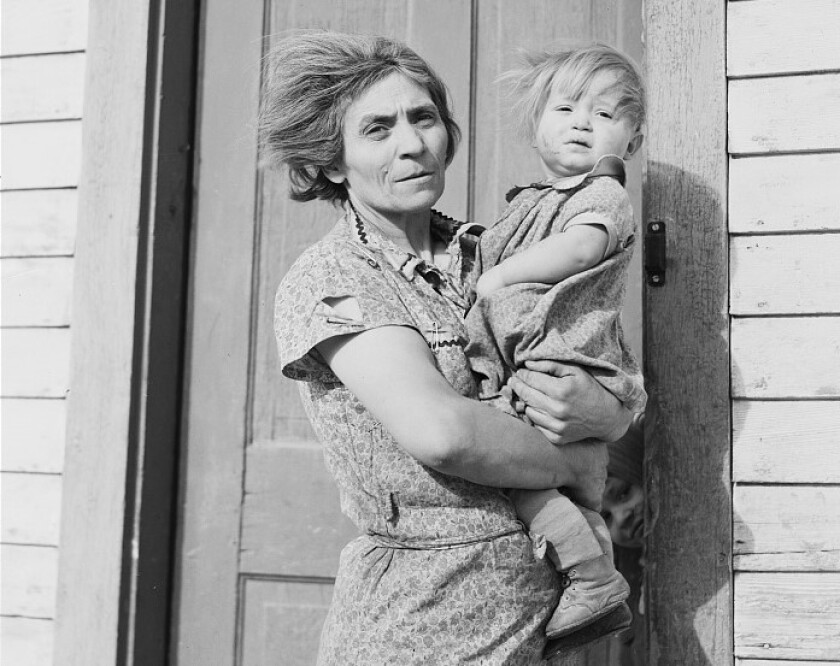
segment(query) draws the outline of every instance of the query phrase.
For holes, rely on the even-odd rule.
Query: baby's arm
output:
[[[605,227],[597,224],[576,224],[567,227],[562,233],[552,235],[498,264],[481,275],[476,286],[476,290],[479,296],[486,296],[500,288],[515,284],[532,282],[554,284],[594,266],[603,260],[607,252],[609,243],[609,235]]]

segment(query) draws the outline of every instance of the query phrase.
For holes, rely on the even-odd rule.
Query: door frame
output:
[[[77,237],[76,241],[70,383],[62,508],[54,662],[57,666],[102,666],[167,663],[171,609],[173,533],[176,517],[188,255],[191,200],[199,0],[90,0]]]
[[[646,424],[646,479],[649,523],[655,523],[648,537],[645,595],[649,664],[731,664],[733,660],[731,456],[727,206],[728,164],[727,146],[726,1],[708,3],[691,0],[645,0],[645,41],[648,88],[647,166],[643,191],[643,226],[659,220],[666,222],[666,266],[664,286],[646,285],[643,302],[646,386],[650,395]]]

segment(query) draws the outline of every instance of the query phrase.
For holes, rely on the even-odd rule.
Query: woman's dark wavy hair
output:
[[[460,139],[460,131],[452,116],[446,86],[425,61],[404,44],[389,38],[318,31],[298,34],[281,39],[266,57],[259,125],[260,143],[264,162],[273,167],[288,168],[290,180],[290,198],[300,201],[319,199],[339,203],[347,199],[346,186],[329,181],[323,170],[341,166],[343,155],[342,127],[347,107],[372,85],[395,72],[402,74],[427,90],[439,113],[448,135],[446,164],[451,162]]]

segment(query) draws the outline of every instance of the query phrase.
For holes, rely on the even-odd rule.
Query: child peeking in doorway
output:
[[[628,267],[635,243],[635,222],[625,183],[624,161],[637,153],[642,144],[645,107],[643,82],[635,66],[625,55],[603,44],[570,50],[528,55],[526,69],[508,75],[520,97],[518,104],[527,134],[541,161],[546,179],[508,192],[508,206],[497,223],[481,235],[472,280],[477,299],[466,318],[469,340],[466,352],[479,384],[481,398],[512,415],[517,414],[502,389],[513,372],[530,362],[548,359],[582,366],[634,413],[642,413],[647,399],[638,365],[625,341],[620,321]],[[565,590],[545,630],[554,650],[569,649],[607,636],[630,625],[632,616],[626,603],[630,588],[614,566],[609,530],[599,513],[575,504],[559,490],[513,490],[510,494],[518,514],[561,575]]]

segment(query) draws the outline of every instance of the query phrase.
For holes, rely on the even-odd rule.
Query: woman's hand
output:
[[[524,413],[539,430],[554,444],[566,444],[592,438],[608,442],[615,441],[625,434],[632,420],[632,413],[624,407],[616,397],[604,388],[587,372],[578,366],[552,361],[528,361],[525,369],[517,371],[507,384],[519,399],[515,404],[518,412]]]

